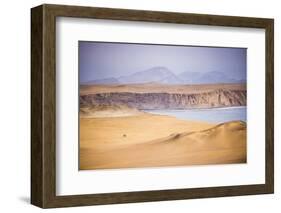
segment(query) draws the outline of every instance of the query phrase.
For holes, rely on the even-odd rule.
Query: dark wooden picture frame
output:
[[[141,202],[185,199],[259,194],[266,194],[274,192],[274,19],[239,17],[164,12],[133,10],[54,5],[42,5],[31,9],[31,115],[31,203],[37,206],[44,208],[75,206],[107,204]],[[56,82],[56,17],[64,17],[87,18],[150,22],[187,24],[236,27],[259,28],[265,29],[266,38],[266,74],[266,135],[265,139],[266,143],[265,152],[266,160],[265,175],[265,184],[215,187],[183,189],[113,193],[79,195],[59,196],[56,195]]]

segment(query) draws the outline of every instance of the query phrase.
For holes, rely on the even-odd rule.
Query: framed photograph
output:
[[[32,112],[31,153],[31,203],[43,208],[156,201],[274,193],[274,26],[274,19],[194,14],[58,5],[42,5],[31,9],[31,108]]]

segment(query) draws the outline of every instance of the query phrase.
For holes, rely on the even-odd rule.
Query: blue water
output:
[[[246,112],[247,107],[229,107],[225,108],[221,108],[203,109],[199,109],[177,110],[145,110],[143,111],[148,112],[153,114],[166,115],[173,116],[179,119],[187,120],[204,121],[214,123],[219,123],[231,121],[241,120],[246,122],[247,117]]]

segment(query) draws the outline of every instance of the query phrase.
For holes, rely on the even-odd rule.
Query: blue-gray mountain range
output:
[[[226,83],[245,83],[247,79],[243,78],[239,78],[239,79],[231,77],[222,72],[216,71],[212,71],[203,73],[197,72],[184,72],[178,75],[176,75],[166,67],[154,67],[147,70],[137,72],[133,74],[125,76],[121,76],[117,78],[108,78],[93,80],[86,82],[81,83],[86,85],[95,84],[131,84],[150,83],[173,84],[205,84]]]

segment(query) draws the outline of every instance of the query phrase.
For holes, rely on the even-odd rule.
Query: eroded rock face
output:
[[[133,108],[142,109],[177,109],[200,108],[222,107],[239,106],[246,106],[246,90],[224,90],[220,89],[209,92],[197,94],[180,94],[158,93],[132,93],[128,92],[114,93],[106,93],[92,94],[80,96],[80,105],[84,106],[91,105],[116,105],[120,104],[122,105],[126,105]]]

